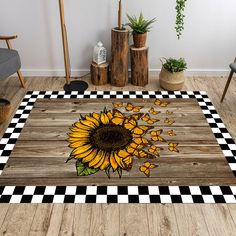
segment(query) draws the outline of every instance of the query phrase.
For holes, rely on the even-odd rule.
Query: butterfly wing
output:
[[[177,150],[178,143],[169,143],[168,146],[169,144],[169,148],[168,149],[173,152],[179,152],[178,148]]]
[[[113,107],[115,108],[119,108],[123,107],[123,103],[121,102],[116,102],[118,103],[113,103]]]
[[[124,122],[125,118],[123,114],[123,113],[116,109],[113,109],[113,118],[111,120],[112,123],[118,125],[119,125]]]
[[[134,106],[133,108],[133,112],[140,112],[140,110],[144,107],[142,106]]]

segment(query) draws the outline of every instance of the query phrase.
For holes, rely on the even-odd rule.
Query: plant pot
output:
[[[8,119],[10,112],[11,105],[9,101],[5,99],[0,99],[0,124],[5,122]]]
[[[147,34],[148,33],[141,34],[133,33],[133,37],[134,45],[135,48],[141,48],[146,46]]]
[[[185,80],[185,76],[184,71],[172,73],[168,71],[167,71],[163,66],[159,76],[160,86],[164,89],[168,91],[177,91],[181,90],[184,84]]]

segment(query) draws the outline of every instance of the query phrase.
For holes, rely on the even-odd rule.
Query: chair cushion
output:
[[[10,76],[15,73],[20,69],[21,65],[20,58],[18,53],[16,50],[12,50],[3,48],[0,48],[0,79],[4,79]]]
[[[235,72],[236,74],[236,63],[234,63],[230,64],[230,66],[231,70]]]

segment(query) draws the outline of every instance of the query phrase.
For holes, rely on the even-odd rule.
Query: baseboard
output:
[[[43,76],[44,76],[58,77],[66,75],[64,69],[55,69],[51,70],[45,69],[22,69],[22,73],[26,76],[38,77]],[[189,76],[226,76],[229,74],[229,70],[223,69],[189,69],[186,71],[186,75]],[[82,76],[88,73],[89,73],[89,69],[72,69],[71,72],[71,76],[75,77]],[[160,69],[150,69],[149,71],[150,75],[160,74]]]

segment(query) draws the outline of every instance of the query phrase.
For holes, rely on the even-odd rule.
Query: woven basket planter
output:
[[[185,81],[185,76],[184,71],[172,73],[168,71],[163,67],[161,71],[159,76],[160,82],[160,86],[164,89],[168,91],[178,91],[182,89]]]
[[[8,118],[10,113],[11,105],[9,101],[5,99],[0,99],[0,124],[5,122]]]

